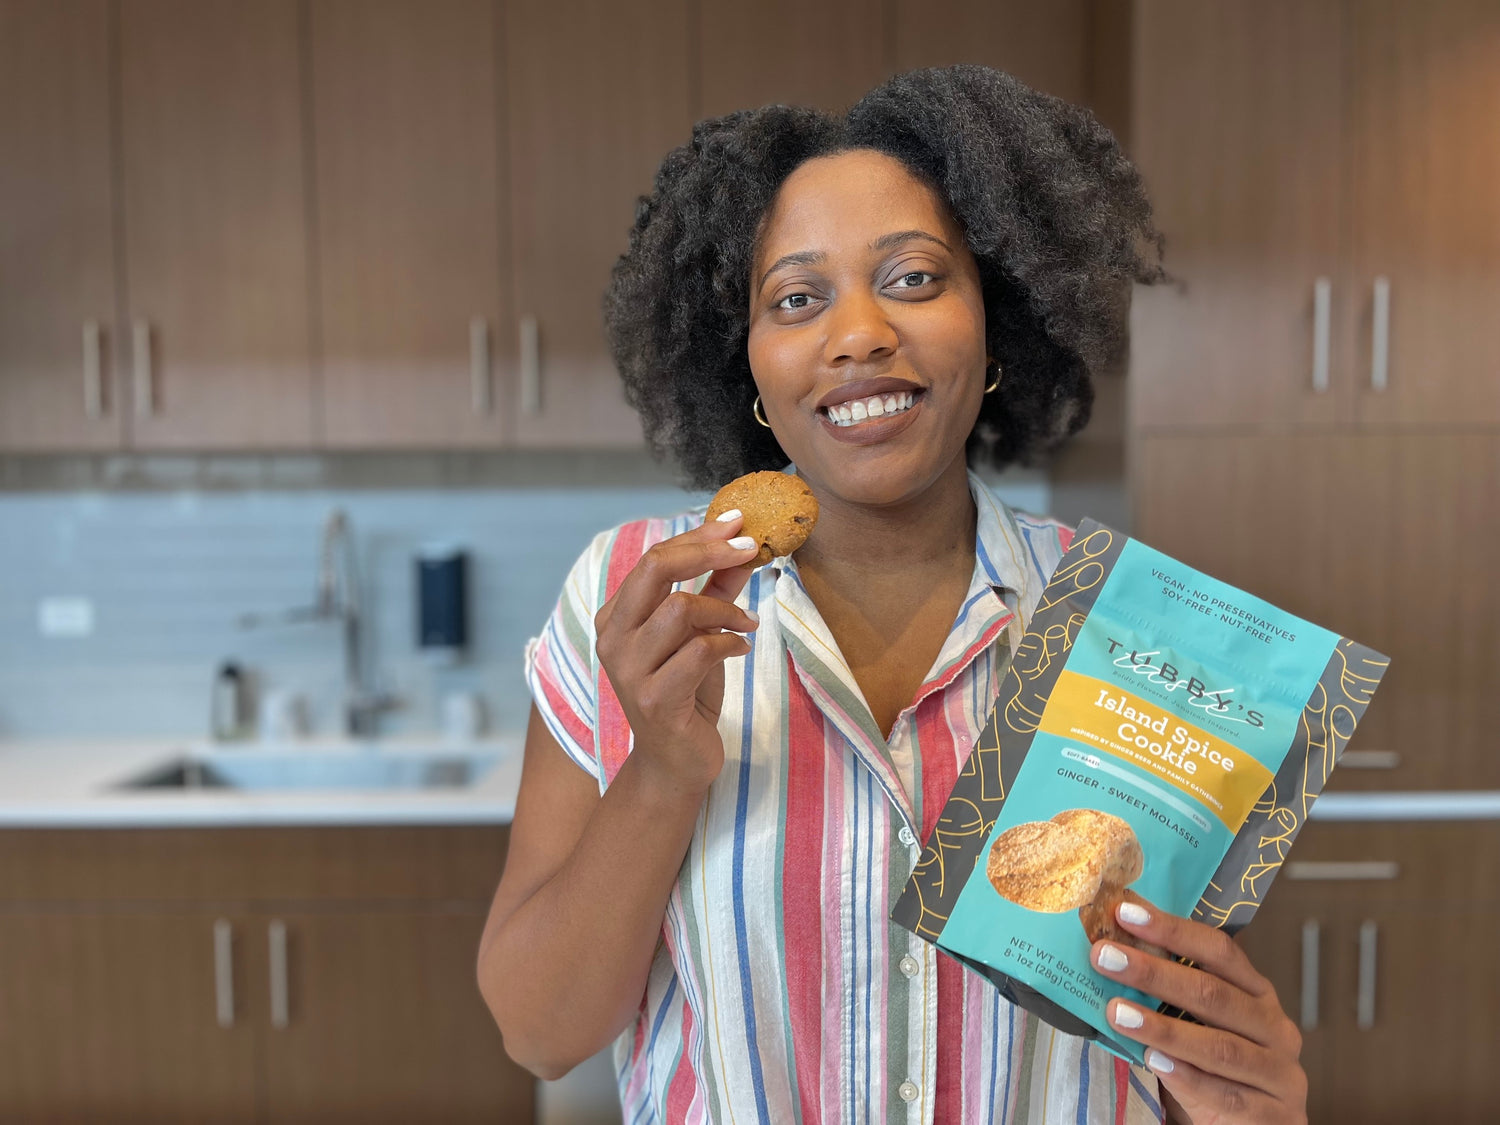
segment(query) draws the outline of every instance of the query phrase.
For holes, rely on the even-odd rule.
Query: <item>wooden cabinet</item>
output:
[[[103,0],[59,0],[55,3],[0,1],[0,240],[0,451],[117,449],[123,440],[120,386],[111,352],[118,336],[113,216],[111,210],[109,5]]]
[[[255,1122],[257,1032],[250,1013],[248,990],[256,975],[243,950],[234,950],[225,973],[216,968],[215,915],[181,910],[136,911],[100,909],[100,903],[73,909],[60,904],[33,911],[0,910],[0,1012],[0,1047],[7,1064],[0,1068],[0,1119],[45,1125],[89,1121],[135,1123]],[[220,996],[229,1004],[227,1024],[217,1021]]]
[[[1500,1017],[1490,999],[1500,990],[1500,965],[1493,956],[1495,929],[1500,920],[1500,823],[1368,824],[1315,823],[1307,829],[1256,917],[1239,939],[1254,963],[1272,981],[1287,1012],[1303,1026],[1303,1064],[1310,1078],[1309,1118],[1332,1125],[1430,1120],[1478,1125],[1500,1114],[1500,1074],[1493,1065],[1493,1045],[1500,1032]]]
[[[1500,9],[1484,0],[1447,0],[1432,4],[1341,4],[1334,0],[1243,0],[1205,5],[1186,0],[1140,0],[1135,9],[1132,146],[1167,240],[1169,266],[1183,286],[1139,293],[1132,320],[1133,425],[1142,430],[1199,426],[1305,425],[1318,427],[1500,423],[1500,326],[1489,312],[1500,302],[1500,216],[1493,204],[1493,183],[1500,170],[1500,135],[1491,124],[1500,84],[1491,47],[1500,31]]]
[[[321,326],[321,432],[326,448],[477,447],[501,445],[506,426],[508,361],[514,346],[502,290],[496,6],[483,0],[452,0],[422,4],[388,0],[311,0],[310,16],[311,121],[319,276],[316,297]]]
[[[1278,434],[1185,433],[1148,435],[1136,442],[1134,484],[1135,532],[1154,547],[1316,623],[1367,644],[1391,657],[1391,664],[1331,783],[1333,789],[1433,789],[1500,788],[1500,760],[1494,753],[1494,732],[1500,729],[1500,661],[1494,642],[1495,621],[1500,621],[1500,593],[1492,577],[1493,530],[1500,525],[1500,433],[1326,433],[1298,431]]]
[[[924,5],[897,4],[886,8],[892,20],[891,36],[894,47],[894,71],[901,72],[922,67],[969,63],[1002,69],[1039,90],[1076,103],[1088,104],[1091,100],[1090,61],[1086,46],[1097,3],[1075,0],[1038,4],[1015,0],[982,3],[975,0],[932,0]],[[1126,43],[1114,45],[1122,60],[1129,53]]]
[[[889,6],[862,0],[836,0],[811,6],[791,0],[768,0],[752,7],[715,0],[697,0],[699,117],[710,117],[767,104],[812,105],[829,111],[847,108],[889,73],[884,44]]]
[[[123,252],[128,332],[120,331],[120,354],[129,359],[131,445],[141,449],[305,449],[313,439],[312,380],[298,8],[296,0],[242,4],[227,0],[124,0],[119,6],[120,242]]]
[[[1500,66],[1494,50],[1500,39],[1500,7],[1491,0],[1451,0],[1415,5],[1396,0],[1353,3],[1347,27],[1350,277],[1355,343],[1351,356],[1359,422],[1367,425],[1500,424],[1500,232],[1495,184],[1500,183],[1500,133],[1495,114],[1500,102]],[[1389,282],[1384,322],[1379,318],[1377,284]],[[1381,338],[1385,355],[1384,386],[1378,386]]]
[[[650,191],[660,159],[692,136],[690,16],[688,0],[654,0],[644,18],[641,5],[600,5],[581,1],[517,0],[504,6],[505,135],[508,141],[510,261],[517,345],[522,331],[531,335],[508,408],[514,416],[514,441],[517,446],[640,446],[643,440],[640,419],[627,403],[603,333],[602,300],[614,261],[627,249],[638,197]]]
[[[505,858],[504,828],[0,831],[0,1007],[0,1047],[12,1064],[0,1069],[0,1119],[33,1122],[392,1122],[523,1122],[533,1119],[534,1080],[509,1060],[476,986],[475,959],[489,901]]]

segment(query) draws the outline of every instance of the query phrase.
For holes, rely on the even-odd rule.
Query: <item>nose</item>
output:
[[[892,354],[898,345],[898,334],[875,296],[864,290],[839,294],[828,311],[828,335],[826,345],[826,359],[832,365],[849,362],[858,363]]]

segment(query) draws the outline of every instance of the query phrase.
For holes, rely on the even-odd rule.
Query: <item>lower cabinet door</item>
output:
[[[475,966],[485,912],[468,906],[450,911],[394,907],[388,912],[363,907],[351,911],[265,915],[255,939],[265,948],[267,996],[255,999],[265,1012],[266,1120],[282,1125],[334,1121],[409,1123],[414,1121],[527,1123],[534,1119],[535,1079],[506,1057],[499,1032],[478,994]]]
[[[204,913],[10,910],[0,911],[0,1121],[44,1125],[51,1122],[167,1125],[256,1122],[256,1028],[252,1022],[248,985],[257,972],[243,919]]]

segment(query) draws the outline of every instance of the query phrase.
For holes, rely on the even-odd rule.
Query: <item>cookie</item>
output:
[[[810,488],[799,477],[775,471],[759,471],[740,477],[723,486],[714,496],[707,510],[705,521],[713,521],[720,513],[737,508],[744,514],[741,534],[753,537],[761,546],[751,565],[762,566],[774,557],[789,555],[801,546],[812,532],[818,516],[818,503]]]
[[[991,884],[1001,896],[1029,910],[1050,913],[1059,913],[1079,909],[1093,900],[1100,885],[1105,851],[1084,834],[1054,821],[1021,823],[1002,832],[991,847],[987,863],[987,875]]]
[[[1102,851],[1104,859],[1100,882],[1122,887],[1132,882],[1142,874],[1143,856],[1139,842],[1129,824],[1121,818],[1094,809],[1078,808],[1057,813],[1051,820],[1081,833]]]
[[[1122,928],[1118,923],[1116,911],[1121,902],[1132,902],[1144,906],[1145,902],[1137,893],[1119,885],[1104,884],[1091,902],[1079,909],[1079,917],[1086,935],[1090,943],[1103,940],[1140,949],[1160,957],[1168,957],[1167,952],[1160,947],[1138,938]]]

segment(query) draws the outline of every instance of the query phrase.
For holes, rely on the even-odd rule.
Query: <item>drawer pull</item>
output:
[[[1310,919],[1305,921],[1302,930],[1301,965],[1300,1025],[1303,1030],[1316,1030],[1319,1017],[1319,980],[1320,976],[1319,957],[1320,925],[1317,920]]]
[[[1390,280],[1382,276],[1374,279],[1372,306],[1372,352],[1370,386],[1373,391],[1384,391],[1388,385],[1389,362],[1390,298]]]
[[[1360,926],[1357,1004],[1357,1025],[1360,1030],[1371,1030],[1375,1022],[1378,927],[1375,921],[1366,921]]]
[[[155,409],[153,379],[152,333],[149,322],[143,318],[137,318],[133,325],[133,362],[135,413],[137,418],[146,419],[153,417]]]
[[[1325,277],[1316,278],[1314,289],[1314,332],[1312,390],[1318,394],[1328,391],[1329,381],[1330,351],[1331,291],[1331,280]]]
[[[1344,769],[1381,770],[1392,770],[1399,767],[1401,760],[1400,753],[1393,751],[1363,750],[1347,750],[1338,758],[1338,767]]]
[[[226,919],[219,919],[214,924],[214,955],[216,1016],[218,1027],[226,1029],[232,1027],[234,1020],[232,926]]]
[[[526,415],[538,415],[542,409],[541,363],[538,319],[534,316],[526,315],[521,318],[519,323],[521,412]]]
[[[268,930],[270,981],[270,1016],[272,1028],[283,1029],[289,1025],[289,997],[286,926],[284,922],[277,920],[269,923]]]
[[[1399,877],[1399,866],[1396,862],[1376,861],[1290,861],[1285,864],[1284,873],[1287,878],[1300,881],[1391,881]]]
[[[85,416],[90,419],[97,419],[103,416],[103,395],[101,365],[101,327],[97,321],[86,321],[83,327],[84,393]]]
[[[473,317],[470,322],[471,397],[473,412],[478,415],[490,414],[492,404],[490,344],[488,323],[484,317]]]

